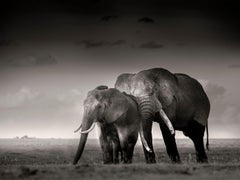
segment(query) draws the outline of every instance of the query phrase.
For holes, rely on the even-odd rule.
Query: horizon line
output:
[[[39,137],[35,137],[21,138],[22,137],[16,138],[17,137],[9,138],[4,138],[0,137],[0,140],[9,139],[23,140],[27,140],[40,139],[55,139],[70,140],[76,140],[74,139],[78,140],[80,138],[66,138],[54,137],[56,138],[52,137],[44,138]],[[216,139],[240,139],[240,137],[235,137],[231,138],[209,138],[210,140],[213,139],[213,140]],[[88,140],[98,140],[98,138],[88,138]],[[153,138],[153,140],[163,140],[163,138]],[[174,138],[177,139],[187,139],[192,140],[187,137],[185,138]],[[205,138],[204,139],[205,141]]]

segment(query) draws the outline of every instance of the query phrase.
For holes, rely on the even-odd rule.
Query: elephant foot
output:
[[[196,152],[196,161],[199,163],[208,163],[208,158],[204,150],[201,151],[203,152]]]
[[[131,164],[132,163],[132,159],[128,158],[124,158],[123,161],[124,164]]]
[[[103,162],[103,164],[113,164],[113,160],[109,159],[105,159]]]
[[[208,158],[204,157],[197,157],[197,159],[196,159],[198,163],[208,163]]]
[[[146,163],[148,164],[152,164],[156,163],[155,154],[153,153],[151,153],[147,155],[146,158]]]
[[[112,162],[106,161],[108,162],[103,162],[103,164],[113,164],[113,162]]]
[[[176,160],[172,160],[172,163],[175,164],[181,164],[182,163],[180,159]]]
[[[131,164],[133,162],[130,160],[122,162],[125,164]]]
[[[180,157],[178,156],[170,156],[170,158],[173,164],[180,164],[181,162]]]
[[[119,164],[119,159],[114,159],[113,162],[115,164]]]
[[[149,164],[155,164],[156,162],[156,160],[154,159],[150,159],[152,160],[146,160],[146,163]]]
[[[113,164],[113,158],[114,160],[112,153],[110,152],[104,152],[103,157],[103,163],[106,164]]]

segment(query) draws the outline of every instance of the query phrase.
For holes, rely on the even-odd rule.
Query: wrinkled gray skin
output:
[[[144,148],[145,157],[147,163],[156,163],[152,143],[152,136],[151,132],[152,128],[152,122],[154,121],[159,123],[168,154],[173,162],[180,162],[180,159],[175,140],[174,134],[171,134],[159,113],[159,109],[162,109],[170,120],[175,130],[180,130],[193,141],[196,152],[196,158],[198,162],[207,162],[207,156],[205,152],[203,140],[205,128],[207,129],[207,149],[208,147],[208,130],[207,126],[210,109],[210,102],[200,83],[196,80],[184,74],[174,74],[163,68],[156,68],[152,69],[144,70],[134,74],[121,74],[117,79],[114,87],[122,91],[135,96],[139,105],[143,128],[144,132],[144,136],[152,152],[147,152]]]
[[[87,97],[84,102],[84,113],[81,128],[81,132],[87,131],[96,121],[99,129],[99,137],[101,148],[103,152],[103,160],[105,164],[112,163],[119,163],[119,154],[121,154],[121,160],[125,163],[131,163],[133,154],[134,147],[137,141],[140,121],[141,120],[136,101],[132,97],[113,88],[109,88],[106,86],[100,86],[95,89],[91,91],[89,91]],[[72,164],[76,164],[80,158],[84,149],[87,139],[88,133],[82,133],[76,155]]]

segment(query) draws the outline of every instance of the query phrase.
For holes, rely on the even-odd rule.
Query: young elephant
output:
[[[125,93],[121,93],[119,90],[105,86],[99,86],[88,93],[87,97],[84,102],[84,113],[81,126],[74,132],[76,132],[80,130],[81,136],[77,152],[73,162],[73,165],[77,163],[81,156],[85,146],[88,134],[94,127],[96,123],[97,123],[100,130],[99,135],[100,144],[103,152],[103,157],[104,163],[119,163],[119,153],[121,153],[121,158],[124,163],[131,163],[133,154],[134,147],[137,141],[140,122],[140,116],[137,104],[133,98]],[[144,139],[142,139],[143,144],[145,148],[149,149]]]

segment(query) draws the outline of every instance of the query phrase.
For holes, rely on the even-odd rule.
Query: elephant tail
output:
[[[206,128],[207,140],[206,144],[206,148],[209,152],[209,134],[208,127],[208,123],[207,121]]]

